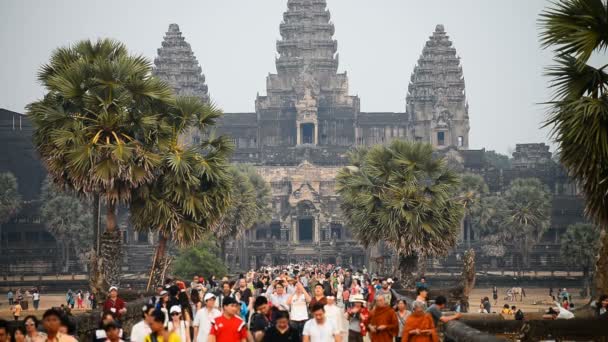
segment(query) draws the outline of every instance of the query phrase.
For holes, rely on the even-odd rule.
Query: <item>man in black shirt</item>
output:
[[[289,313],[286,311],[280,311],[277,313],[275,325],[267,330],[263,340],[265,342],[295,342],[299,341],[298,332],[294,329],[290,327],[289,322]]]
[[[271,326],[271,322],[268,318],[269,307],[267,298],[263,296],[260,296],[255,299],[254,306],[255,313],[252,315],[250,325],[250,330],[256,342],[263,341],[267,329]]]
[[[241,278],[240,280],[239,278],[239,286],[236,292],[240,294],[240,296],[241,300],[249,305],[249,300],[252,295],[252,294],[251,290],[247,287],[247,283],[245,278]]]

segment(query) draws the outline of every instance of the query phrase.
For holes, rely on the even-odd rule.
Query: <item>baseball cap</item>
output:
[[[210,299],[214,299],[217,297],[214,294],[210,293],[206,293],[204,296],[203,301],[205,302]]]
[[[160,292],[160,296],[168,295],[168,292],[165,290],[164,290]]]
[[[108,292],[110,292],[114,290],[118,291],[118,288],[116,286],[112,286],[110,287]]]
[[[182,311],[181,307],[178,305],[173,305],[170,309],[170,314],[177,312],[177,313],[181,313]]]

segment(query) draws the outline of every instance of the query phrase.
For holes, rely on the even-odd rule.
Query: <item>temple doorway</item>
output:
[[[298,229],[299,241],[302,242],[312,242],[313,240],[313,226],[314,226],[312,218],[302,218],[304,219],[299,219],[298,225]]]
[[[301,124],[302,143],[305,144],[314,144],[314,124],[311,123]]]

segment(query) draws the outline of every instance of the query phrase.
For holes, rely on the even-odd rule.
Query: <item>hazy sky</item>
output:
[[[494,149],[504,154],[520,142],[548,142],[548,131],[540,129],[545,110],[538,103],[548,100],[547,79],[542,76],[543,67],[550,63],[551,54],[539,48],[536,18],[548,1],[536,0],[327,0],[336,30],[341,71],[348,71],[351,94],[360,96],[362,111],[404,111],[406,92],[411,73],[425,42],[437,24],[443,24],[461,58],[470,108],[470,147]],[[212,98],[226,112],[253,112],[256,93],[265,94],[265,76],[275,72],[276,40],[280,38],[279,27],[288,0],[163,0],[56,0],[1,0],[0,5],[1,20],[0,25],[0,107],[22,112],[25,105],[41,96],[44,90],[36,82],[36,73],[41,64],[46,62],[54,48],[87,38],[112,37],[125,43],[131,51],[153,58],[170,23],[177,23],[190,44],[204,71]]]

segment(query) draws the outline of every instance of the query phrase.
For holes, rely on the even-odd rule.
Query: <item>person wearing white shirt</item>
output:
[[[221,316],[221,312],[215,307],[216,297],[211,293],[206,293],[203,299],[205,306],[196,312],[195,317],[193,322],[194,332],[194,342],[207,342],[208,338],[211,328],[212,323],[216,317]]]
[[[313,318],[306,322],[303,331],[303,342],[341,342],[341,335],[336,327],[326,319],[323,304],[318,303],[313,305],[311,310]]]
[[[289,307],[287,303],[289,296],[285,291],[284,285],[281,281],[274,285],[275,293],[270,295],[269,299],[273,306],[282,311],[288,311]]]
[[[339,333],[342,333],[344,329],[342,329],[343,314],[342,316],[343,311],[336,305],[336,301],[335,297],[331,296],[326,296],[327,302],[324,308],[325,310],[325,314],[327,321],[333,324],[336,328]]]
[[[287,305],[290,305],[291,308],[290,313],[291,325],[298,331],[298,335],[301,336],[304,325],[309,318],[308,311],[308,303],[310,302],[311,298],[304,288],[303,284],[298,282],[296,285],[295,292],[288,297],[287,301]]]
[[[150,329],[150,324],[152,320],[152,313],[156,308],[152,305],[145,304],[142,308],[143,320],[135,324],[132,328],[130,338],[130,342],[144,342],[146,337],[152,332],[151,327]]]

